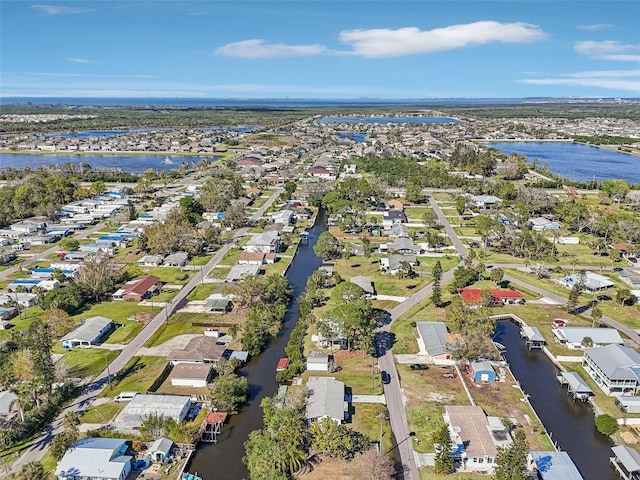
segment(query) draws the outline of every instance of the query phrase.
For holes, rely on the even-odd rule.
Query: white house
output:
[[[280,245],[279,232],[267,232],[262,234],[256,234],[252,236],[243,248],[243,251],[257,253],[257,252],[268,253],[278,253]]]
[[[179,363],[174,366],[169,376],[172,386],[190,387],[201,388],[206,388],[212,373],[212,365],[209,363]]]
[[[584,350],[583,363],[585,370],[608,396],[628,395],[636,395],[640,389],[640,355],[634,350],[628,347],[619,345],[609,345],[604,347],[594,348],[588,348]]]
[[[95,479],[108,480],[125,480],[132,468],[132,456],[126,454],[128,449],[125,439],[84,437],[73,445],[65,454],[56,467],[55,474],[59,480],[91,480]]]
[[[335,380],[335,377],[320,377],[310,376],[307,383],[308,395],[306,410],[306,420],[310,424],[323,418],[329,418],[337,423],[342,423],[345,418],[345,413],[348,412],[348,404],[345,400],[345,391],[343,382]]]
[[[97,344],[104,335],[112,329],[114,321],[106,317],[98,316],[88,318],[78,327],[61,338],[62,348],[69,349],[79,347],[90,347]]]
[[[607,289],[615,285],[610,281],[607,277],[588,271],[584,271],[584,292],[593,294]],[[571,289],[580,281],[581,273],[577,273],[560,278],[556,281],[558,284],[566,288]]]
[[[583,342],[585,338],[591,338],[591,343],[590,347],[600,347],[612,344],[623,345],[623,341],[619,333],[616,329],[610,328],[571,327],[570,327],[553,328],[552,331],[556,339],[570,349],[584,349]]]
[[[307,371],[325,371],[325,372],[329,370],[329,355],[326,353],[318,351],[311,351],[307,357],[306,366]]]

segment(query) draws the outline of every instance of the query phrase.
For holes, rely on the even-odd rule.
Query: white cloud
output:
[[[351,47],[351,50],[332,50],[322,45],[289,45],[281,43],[270,44],[261,39],[246,40],[225,45],[216,50],[214,54],[252,59],[261,58],[273,58],[299,56],[336,55],[353,55],[371,58],[395,57],[430,53],[497,42],[506,43],[525,43],[545,39],[548,35],[535,25],[520,22],[512,23],[502,23],[494,21],[483,21],[473,23],[456,25],[425,31],[415,27],[407,27],[394,30],[388,29],[374,29],[344,30],[339,35],[340,41]]]
[[[576,42],[575,47],[576,52],[583,55],[589,56],[596,59],[607,60],[640,62],[640,45],[626,45],[616,41],[582,41]]]
[[[604,89],[621,90],[632,92],[640,92],[640,69],[634,70],[593,71],[588,71],[565,74],[559,76],[555,78],[545,78],[525,79],[518,81],[521,83],[535,85],[558,85],[588,87],[595,87]]]
[[[260,39],[251,39],[227,44],[217,49],[214,53],[219,55],[246,58],[248,59],[267,58],[275,58],[301,56],[314,56],[326,53],[326,48],[321,45],[289,45],[281,43],[274,44],[270,44]]]
[[[494,21],[481,21],[468,24],[453,25],[446,27],[423,31],[415,27],[408,27],[395,30],[387,29],[351,30],[341,32],[340,40],[353,48],[353,53],[364,57],[375,58],[402,56],[437,52],[478,45],[498,42],[507,43],[524,43],[536,41],[546,38],[547,34],[535,25],[520,22],[512,23],[502,23]]]
[[[596,24],[578,25],[577,24],[576,29],[580,30],[591,31],[597,31],[606,29],[611,28],[614,26],[610,24],[606,24],[602,23],[603,24]]]
[[[87,13],[93,11],[94,9],[83,8],[79,8],[63,6],[54,5],[34,4],[31,8],[41,11],[43,13],[50,15],[75,14]]]

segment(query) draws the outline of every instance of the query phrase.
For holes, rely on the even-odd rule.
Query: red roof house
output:
[[[496,302],[499,302],[503,304],[521,304],[525,303],[525,299],[520,291],[513,290],[495,289],[490,291]]]
[[[114,298],[120,298],[124,300],[140,301],[149,297],[155,292],[158,291],[158,286],[159,278],[151,275],[142,275],[126,283],[118,290],[113,295]]]
[[[482,289],[478,288],[462,288],[457,290],[459,294],[465,304],[482,304],[483,302],[482,293]]]
[[[489,291],[492,297],[492,303],[499,304],[521,304],[526,302],[523,296],[519,291],[503,289],[494,289]],[[483,296],[483,289],[477,288],[463,288],[458,290],[460,296],[465,304],[470,305],[478,305],[484,303]]]

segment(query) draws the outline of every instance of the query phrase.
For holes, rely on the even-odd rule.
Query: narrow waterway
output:
[[[609,462],[612,443],[608,437],[599,433],[595,427],[593,412],[588,403],[573,400],[567,393],[566,387],[562,387],[557,380],[558,369],[542,351],[529,351],[519,335],[520,328],[510,321],[500,321],[497,326],[495,339],[508,348],[504,355],[514,375],[521,385],[524,392],[529,395],[530,402],[558,448],[568,452],[583,476],[585,480],[613,480],[618,478]]]
[[[277,391],[278,385],[275,379],[277,361],[282,357],[291,332],[299,317],[298,297],[304,291],[308,278],[321,264],[321,259],[314,254],[313,249],[319,235],[327,229],[325,213],[321,210],[310,233],[308,245],[300,245],[286,276],[293,289],[293,299],[289,306],[284,322],[284,327],[279,334],[260,355],[252,358],[248,364],[240,373],[248,379],[250,389],[248,402],[237,415],[231,416],[230,420],[223,428],[217,444],[202,444],[190,463],[188,471],[199,475],[205,480],[240,480],[250,477],[242,461],[244,454],[244,443],[252,431],[262,427],[262,412],[259,405],[263,398],[274,395]]]

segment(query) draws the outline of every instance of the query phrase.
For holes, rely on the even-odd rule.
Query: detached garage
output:
[[[495,372],[490,362],[486,361],[475,361],[470,363],[468,367],[471,377],[474,382],[495,382]]]

